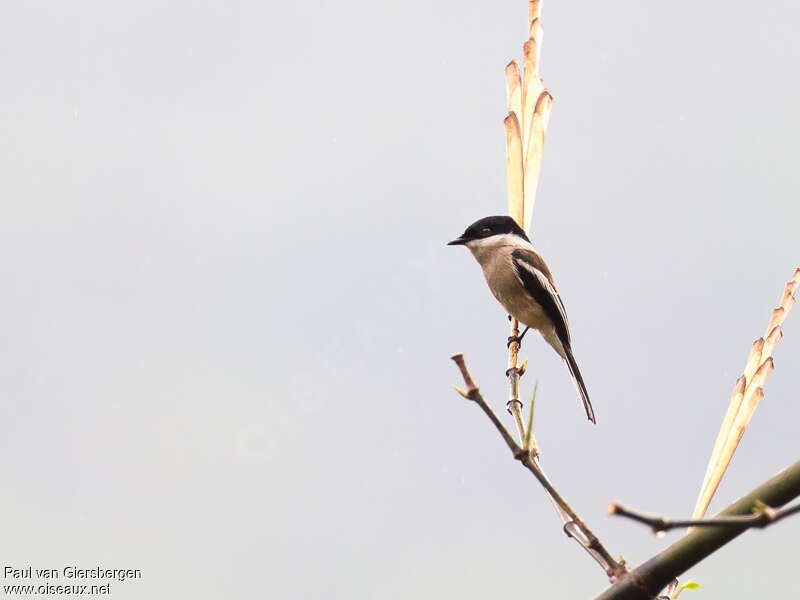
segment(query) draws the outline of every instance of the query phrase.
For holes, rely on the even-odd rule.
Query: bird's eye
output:
[[[487,227],[485,227],[481,229],[481,233],[484,234],[490,234],[491,232],[491,228]]]

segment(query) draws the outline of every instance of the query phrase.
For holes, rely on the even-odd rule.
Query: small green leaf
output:
[[[691,580],[682,585],[678,589],[671,598],[671,600],[676,600],[683,590],[688,589],[700,589],[702,585],[692,580]]]
[[[526,450],[530,448],[530,441],[532,433],[533,422],[534,414],[534,409],[536,397],[538,386],[538,380],[536,380],[530,403],[530,407],[527,426],[524,442],[524,447]]]
[[[700,584],[694,581],[689,581],[691,582],[688,582],[682,586],[685,589],[697,589],[702,588]]]

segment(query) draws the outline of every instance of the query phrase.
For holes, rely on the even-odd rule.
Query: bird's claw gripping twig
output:
[[[521,348],[521,343],[523,338],[527,332],[530,327],[526,326],[524,331],[520,335],[516,336],[508,336],[507,347],[510,347],[511,344],[515,342],[517,343],[519,348]]]

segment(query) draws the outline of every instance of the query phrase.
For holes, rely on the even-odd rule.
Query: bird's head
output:
[[[525,242],[530,245],[530,239],[512,217],[502,215],[485,217],[473,223],[456,239],[448,242],[448,245],[466,245],[473,253],[476,249],[504,245],[519,245]]]

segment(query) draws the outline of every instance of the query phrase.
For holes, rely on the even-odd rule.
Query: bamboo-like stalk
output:
[[[543,150],[553,98],[549,91],[544,88],[539,72],[543,34],[541,19],[541,0],[532,0],[528,3],[529,13],[529,38],[523,45],[523,68],[522,75],[516,61],[512,60],[505,66],[505,73],[508,114],[504,121],[506,137],[506,167],[508,186],[508,213],[526,232],[530,231],[542,159]],[[509,397],[507,409],[514,419],[524,456],[516,456],[536,476],[547,492],[563,524],[565,532],[579,543],[606,571],[612,579],[624,572],[624,567],[609,557],[603,549],[595,548],[596,538],[583,522],[563,500],[542,471],[539,461],[539,448],[532,430],[532,412],[526,429],[522,413],[523,405],[519,397],[519,381],[525,369],[525,364],[518,368],[519,343],[515,339],[519,334],[519,322],[511,318],[506,375],[509,381]]]
[[[544,88],[538,73],[543,33],[541,22],[541,0],[531,0],[528,5],[529,23],[529,38],[523,46],[524,66],[522,75],[516,61],[511,60],[505,68],[505,73],[508,114],[504,121],[506,137],[506,168],[508,187],[508,213],[524,230],[529,231],[534,207],[545,136],[553,97]],[[522,413],[522,404],[519,398],[519,380],[521,373],[518,367],[519,343],[512,340],[509,344],[507,374],[510,389],[507,407],[514,419],[522,442],[527,438]],[[519,323],[511,319],[511,340],[519,335]],[[531,447],[538,448],[534,440]]]
[[[779,306],[772,311],[764,336],[756,340],[753,344],[742,375],[736,382],[729,405],[712,451],[692,518],[697,519],[703,517],[716,491],[738,445],[764,393],[763,388],[769,375],[774,368],[772,356],[782,336],[781,326],[795,302],[794,293],[800,283],[800,266],[795,271],[791,280],[786,283]]]

